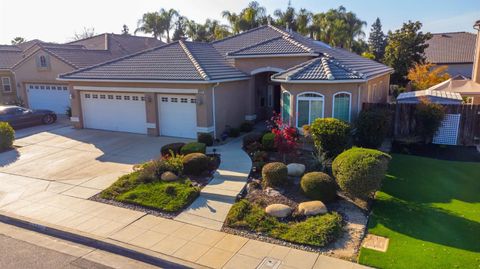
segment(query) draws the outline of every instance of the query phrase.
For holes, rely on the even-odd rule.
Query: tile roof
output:
[[[474,59],[475,46],[476,42],[476,35],[468,32],[455,32],[453,33],[443,33],[433,34],[432,38],[426,43],[430,45],[425,52],[427,59],[427,61],[435,64],[450,63],[473,63]]]
[[[54,47],[45,47],[44,50],[50,53],[77,69],[86,67],[104,62],[119,57],[109,51],[103,50],[89,50],[82,48],[76,48]]]
[[[227,64],[226,60],[208,43],[179,41],[117,59],[98,65],[61,75],[60,78],[67,79],[87,79],[130,80],[153,81],[180,81],[205,82],[226,79],[246,79],[248,76],[231,66]]]
[[[123,55],[130,54],[143,50],[159,46],[165,44],[165,43],[157,39],[152,37],[148,37],[128,35],[124,35],[109,33],[104,33],[92,37],[74,41],[67,43],[69,45],[81,45],[88,49],[95,50],[109,50],[115,53],[119,53]]]
[[[272,80],[283,81],[315,81],[324,80],[326,81],[331,80],[363,80],[364,78],[357,72],[351,70],[334,59],[326,56],[321,56],[291,68],[283,72],[281,72],[272,76]]]
[[[3,48],[0,48],[0,69],[9,69],[22,59],[22,54],[21,50],[7,50]]]
[[[227,53],[227,57],[230,56],[251,56],[266,55],[289,54],[309,54],[313,53],[312,49],[306,47],[292,39],[287,36],[281,36],[271,39],[270,39],[236,51]]]
[[[453,100],[458,102],[462,102],[463,100],[460,94],[456,92],[433,90],[426,89],[428,90],[414,91],[402,93],[397,97],[397,101],[400,103],[411,101],[414,101],[421,97],[433,97],[441,99]]]
[[[284,37],[293,40],[304,47],[308,48],[310,52],[317,53],[334,58],[340,63],[368,78],[394,71],[390,67],[372,60],[360,56],[347,50],[331,47],[322,42],[313,40],[294,32],[287,31],[278,27],[267,25],[250,30],[234,36],[228,37],[224,39],[212,42],[212,45],[223,54],[233,53],[247,47],[253,52],[257,46],[265,48],[269,41],[275,40],[280,37]],[[277,46],[274,52],[269,52],[269,55],[294,53],[297,48],[285,42],[282,46]],[[296,49],[290,51],[292,48]]]

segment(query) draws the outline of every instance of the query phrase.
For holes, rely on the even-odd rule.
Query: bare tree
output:
[[[73,39],[74,40],[79,40],[89,38],[94,36],[95,34],[95,30],[92,26],[91,28],[84,27],[82,32],[80,33],[75,32]]]

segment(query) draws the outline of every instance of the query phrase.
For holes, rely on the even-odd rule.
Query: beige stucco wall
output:
[[[19,96],[24,102],[28,107],[28,100],[26,92],[26,84],[31,83],[53,84],[57,84],[66,85],[67,83],[56,80],[59,74],[70,72],[76,70],[71,66],[55,57],[47,53],[43,50],[39,50],[18,65],[14,67],[13,71],[17,82],[17,90]],[[45,55],[50,63],[48,68],[41,68],[37,67],[37,58],[41,55]]]
[[[16,81],[14,75],[11,71],[7,70],[0,70],[0,104],[5,104],[15,102],[17,98],[17,92]],[[6,92],[4,91],[3,82],[3,78],[6,77],[10,78],[11,91],[10,92]]]
[[[233,60],[233,65],[240,70],[248,74],[249,74],[256,69],[263,68],[269,68],[267,67],[283,69],[284,70],[309,60],[314,57],[308,57],[304,56],[296,57],[272,57],[250,58],[238,58]]]

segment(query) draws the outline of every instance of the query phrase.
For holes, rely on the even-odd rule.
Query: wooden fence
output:
[[[445,109],[445,114],[459,114],[461,115],[458,133],[458,144],[463,145],[470,146],[480,142],[480,105],[443,105]],[[413,135],[416,127],[415,116],[416,104],[387,104],[367,103],[363,103],[363,109],[382,108],[392,113],[392,118],[389,136],[395,138],[399,138]]]

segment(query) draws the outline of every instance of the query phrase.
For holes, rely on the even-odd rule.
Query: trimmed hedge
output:
[[[267,133],[263,135],[262,140],[262,144],[264,148],[264,149],[269,150],[273,150],[275,147],[275,134],[271,133]]]
[[[262,139],[262,134],[260,133],[250,133],[252,134],[248,134],[243,137],[243,146],[246,147],[256,142],[260,142]]]
[[[202,153],[192,153],[185,156],[184,155],[183,162],[183,170],[184,174],[189,175],[196,175],[196,176],[200,175],[205,171],[208,169],[210,162],[210,158],[204,154]]]
[[[180,154],[185,155],[192,153],[201,153],[205,154],[206,150],[206,144],[197,142],[192,142],[183,146],[180,151]]]
[[[319,118],[314,121],[310,126],[309,130],[318,149],[328,158],[332,158],[336,156],[346,149],[348,145],[350,137],[350,126],[346,123],[340,120],[333,118]]]
[[[12,148],[15,137],[15,132],[13,128],[11,127],[9,123],[5,122],[0,122],[0,151],[6,150]]]
[[[356,128],[355,139],[356,137],[356,144],[361,147],[374,148],[380,147],[383,141],[386,137],[389,130],[391,117],[390,112],[384,109],[373,109],[369,110],[362,110],[359,115],[357,119],[355,124]]]
[[[315,200],[319,200],[325,203],[332,201],[336,198],[336,193],[337,187],[335,182],[329,175],[322,172],[312,172],[304,175],[301,179],[300,184],[301,188],[307,197]]]
[[[262,173],[263,183],[265,186],[272,187],[280,187],[284,186],[287,182],[288,176],[288,170],[286,165],[280,162],[271,162],[273,163],[268,163],[262,167]]]
[[[371,197],[379,188],[388,168],[388,164],[391,157],[387,154],[377,150],[362,148],[352,148],[339,155],[333,162],[332,167],[334,176],[341,190],[343,190],[347,195],[365,200]]]
[[[172,154],[169,152],[171,151],[175,154],[180,154],[181,150],[182,147],[185,146],[185,143],[179,142],[180,143],[175,143],[167,144],[161,147],[161,155],[164,156]]]
[[[197,140],[199,143],[203,143],[207,146],[212,146],[214,142],[214,139],[212,135],[208,133],[199,133],[197,139]]]

